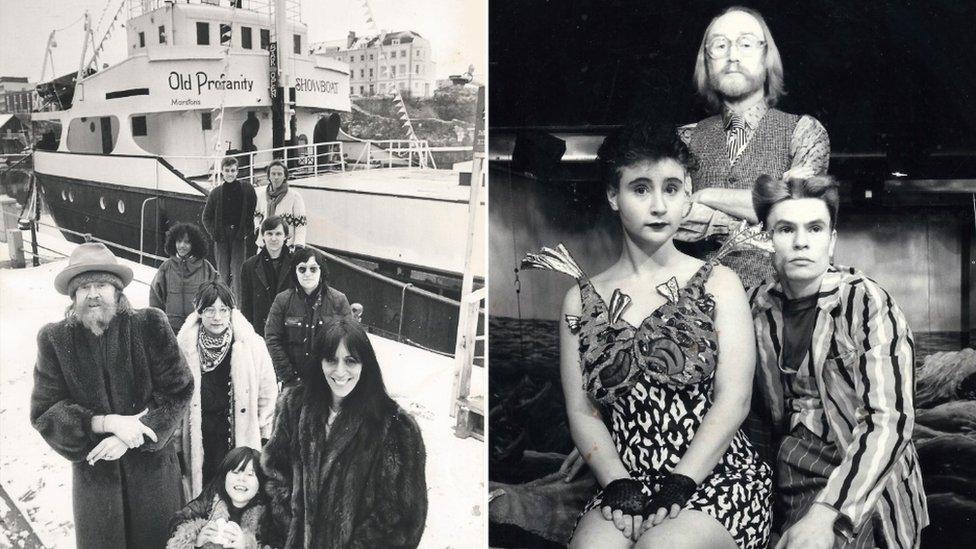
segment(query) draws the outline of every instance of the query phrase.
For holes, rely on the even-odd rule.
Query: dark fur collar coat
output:
[[[171,437],[187,409],[193,389],[192,376],[181,354],[169,323],[161,310],[151,308],[117,316],[102,337],[106,337],[107,360],[96,360],[86,338],[86,328],[79,323],[64,321],[46,325],[38,334],[38,352],[30,410],[32,425],[55,451],[73,463],[73,492],[77,547],[105,549],[133,547],[163,547],[168,536],[168,518],[181,507],[180,470]],[[129,450],[117,461],[101,460],[90,466],[85,460],[88,453],[107,435],[92,433],[92,416],[110,414],[134,415],[149,409],[141,421],[153,429],[159,440],[155,443],[147,439],[142,446]]]
[[[269,495],[273,526],[269,541],[285,549],[390,548],[417,547],[424,530],[427,511],[427,490],[425,476],[426,453],[420,430],[415,420],[394,404],[380,427],[368,429],[361,418],[337,416],[327,439],[324,428],[328,417],[328,407],[315,399],[306,400],[304,386],[285,390],[280,399],[274,434],[264,450],[262,465],[268,477],[267,490]]]

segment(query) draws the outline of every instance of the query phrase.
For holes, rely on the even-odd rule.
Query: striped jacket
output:
[[[841,464],[833,470],[815,501],[831,506],[851,520],[856,529],[872,518],[891,548],[919,547],[921,528],[928,524],[928,515],[916,450],[911,440],[914,423],[914,341],[905,317],[886,291],[875,282],[853,268],[831,267],[823,278],[817,304],[817,316],[811,344],[803,364],[809,368],[822,398],[826,431],[843,455]],[[785,424],[784,388],[780,375],[783,334],[782,302],[786,298],[778,281],[767,281],[749,292],[758,346],[757,387],[776,428],[782,429]]]

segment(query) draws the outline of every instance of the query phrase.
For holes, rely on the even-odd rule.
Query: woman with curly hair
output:
[[[346,318],[330,323],[316,335],[312,356],[315,367],[308,371],[304,384],[282,394],[277,411],[273,434],[265,448],[262,465],[267,475],[271,523],[268,541],[281,549],[398,548],[417,547],[423,534],[428,507],[425,468],[426,454],[422,436],[416,421],[387,394],[374,349],[363,327],[357,321]]]
[[[189,223],[176,223],[166,232],[165,251],[170,257],[160,266],[150,286],[150,306],[162,309],[166,314],[175,334],[178,333],[187,316],[194,310],[193,301],[199,288],[204,284],[216,279],[218,275],[213,265],[207,260],[208,246],[202,231],[197,225]]]
[[[566,273],[577,281],[564,297],[560,335],[561,375],[572,439],[601,486],[580,515],[570,547],[630,548],[668,547],[753,549],[767,546],[770,526],[771,471],[739,428],[749,411],[756,350],[750,311],[740,279],[716,258],[705,262],[678,251],[673,238],[691,207],[689,166],[695,161],[685,145],[677,140],[672,127],[650,128],[634,124],[606,138],[598,154],[606,176],[606,199],[620,226],[622,245],[618,260],[601,273],[589,277],[562,245],[526,256],[522,266]]]
[[[265,490],[265,477],[260,466],[261,452],[252,448],[243,446],[230,451],[218,466],[217,473],[200,495],[191,501],[170,520],[172,534],[166,545],[166,549],[191,549],[201,547],[208,549],[228,548],[243,549],[259,549],[267,546],[262,543],[267,522],[265,516],[267,501]]]

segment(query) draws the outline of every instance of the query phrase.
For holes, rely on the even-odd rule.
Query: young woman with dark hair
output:
[[[206,258],[208,251],[208,246],[202,231],[197,225],[189,223],[176,223],[167,231],[165,245],[166,253],[170,256],[159,268],[150,286],[149,306],[161,309],[166,313],[174,333],[178,333],[188,314],[193,311],[193,300],[200,286],[217,278],[217,271]]]
[[[200,495],[191,501],[170,520],[172,534],[166,545],[166,549],[219,548],[252,549],[268,547],[262,543],[265,537],[267,500],[265,489],[266,479],[260,466],[261,452],[246,446],[233,449],[224,457],[215,471],[214,476]]]
[[[243,446],[261,448],[263,439],[270,437],[278,389],[270,356],[264,343],[238,309],[230,288],[215,280],[201,287],[195,301],[195,311],[190,314],[176,339],[194,378],[194,391],[188,414],[184,420],[181,441],[185,459],[189,468],[190,496],[198,495],[202,488],[216,473],[218,465],[232,448]]]
[[[739,428],[749,409],[755,360],[755,343],[745,294],[737,275],[714,260],[704,262],[679,252],[672,241],[691,205],[689,167],[694,160],[672,129],[629,126],[608,137],[598,153],[607,175],[606,200],[621,226],[622,246],[619,259],[602,272],[589,278],[563,246],[527,255],[522,266],[562,272],[577,279],[564,298],[560,337],[562,382],[572,438],[602,487],[584,508],[569,547],[634,548],[765,548],[770,528],[771,472]]]
[[[342,318],[353,318],[349,302],[343,293],[329,286],[325,257],[314,248],[298,248],[291,256],[291,288],[276,295],[267,317],[264,333],[279,381],[287,388],[300,382],[309,366],[312,347],[316,335],[326,323]]]
[[[288,549],[417,547],[423,534],[427,511],[424,444],[418,424],[387,395],[378,361],[366,332],[358,322],[344,318],[328,324],[316,337],[312,355],[315,368],[309,370],[302,385],[283,393],[276,418],[274,432],[265,449],[262,465],[268,477],[271,520],[269,539],[273,545]]]

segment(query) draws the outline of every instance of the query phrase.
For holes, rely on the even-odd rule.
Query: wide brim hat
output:
[[[69,295],[69,283],[75,277],[81,274],[91,272],[106,272],[118,276],[121,280],[124,288],[132,281],[133,275],[132,269],[120,263],[111,251],[102,243],[94,242],[79,245],[72,253],[67,267],[58,274],[55,279],[55,287],[58,292],[64,295]]]

